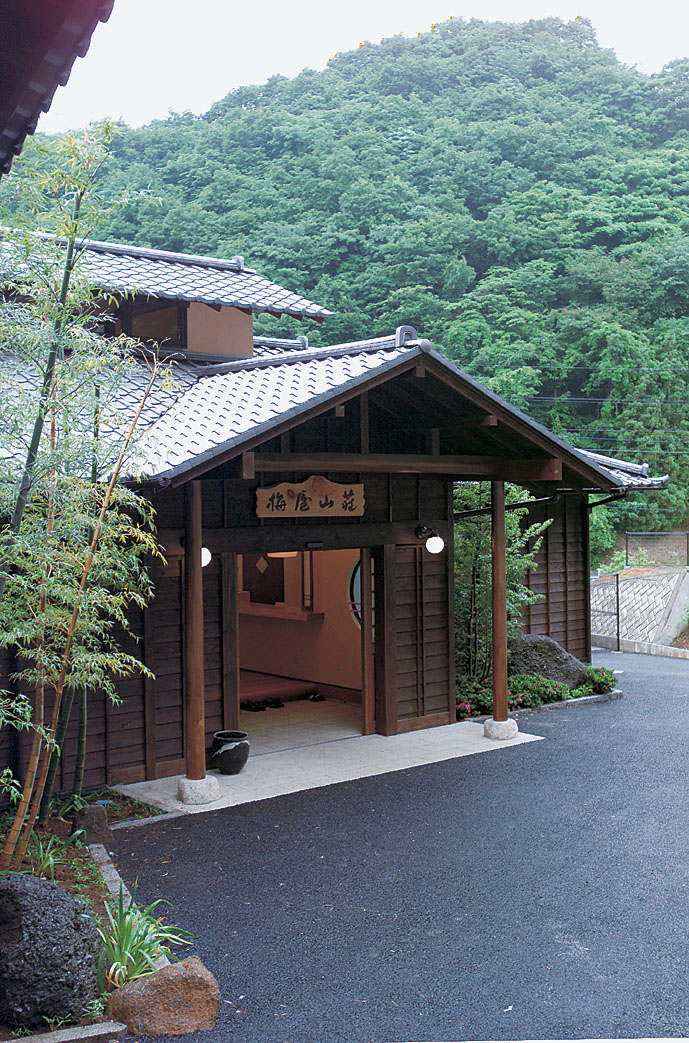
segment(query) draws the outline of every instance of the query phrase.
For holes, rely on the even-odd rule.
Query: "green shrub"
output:
[[[457,719],[461,720],[471,716],[477,716],[492,713],[492,690],[490,678],[483,680],[475,676],[458,674],[456,678],[456,695]]]
[[[570,695],[571,698],[578,698],[592,696],[594,692],[592,685],[584,682],[583,684],[571,690]]]
[[[590,666],[586,667],[585,683],[591,686],[594,693],[601,694],[612,691],[616,686],[616,679],[614,673],[609,669],[602,667],[595,667]]]
[[[537,707],[545,703],[561,701],[569,696],[569,688],[565,685],[539,675],[522,674],[514,675],[508,679],[509,690],[508,705],[509,709],[517,709],[527,707]]]

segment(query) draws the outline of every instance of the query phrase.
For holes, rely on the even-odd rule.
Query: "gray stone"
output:
[[[108,824],[107,810],[105,806],[96,804],[86,806],[75,813],[72,822],[72,832],[83,831],[84,835],[81,839],[86,845],[96,843],[107,845],[112,844],[113,835]]]
[[[31,1027],[45,1027],[45,1018],[79,1017],[84,1004],[98,994],[97,959],[102,945],[85,901],[74,897],[55,884],[23,874],[0,875],[0,1021]]]
[[[177,797],[180,802],[188,804],[204,804],[213,802],[221,798],[221,794],[218,781],[214,776],[207,775],[203,779],[193,780],[183,776],[179,779]]]
[[[538,674],[571,687],[576,687],[584,682],[586,665],[568,652],[554,640],[547,636],[526,634],[510,640],[508,651],[508,673],[510,677],[516,674]]]
[[[215,1028],[220,996],[217,982],[198,957],[192,956],[121,987],[111,995],[106,1008],[108,1016],[127,1025],[129,1032],[135,1035],[179,1035]]]
[[[509,717],[506,721],[496,721],[492,718],[488,718],[484,723],[484,737],[494,740],[503,741],[514,738],[518,733],[517,721]]]

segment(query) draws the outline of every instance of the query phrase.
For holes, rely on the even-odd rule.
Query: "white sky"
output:
[[[689,5],[682,0],[657,0],[651,5],[634,0],[581,0],[584,5],[566,0],[348,0],[160,0],[117,0],[109,22],[97,25],[87,57],[77,59],[67,86],[58,88],[51,110],[41,118],[38,129],[49,133],[78,128],[109,115],[136,126],[167,115],[169,111],[202,113],[236,86],[263,82],[273,74],[295,75],[305,67],[321,69],[334,52],[355,48],[361,40],[377,41],[400,31],[411,37],[450,16],[486,20],[521,21],[553,15],[568,21],[580,14],[592,20],[601,46],[612,48],[621,60],[648,73],[658,71],[666,62],[689,54]]]

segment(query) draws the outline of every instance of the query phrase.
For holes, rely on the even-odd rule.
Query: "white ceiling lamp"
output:
[[[444,550],[445,542],[442,537],[429,527],[425,525],[419,525],[415,530],[415,534],[419,540],[425,540],[425,545],[428,552],[432,554],[439,554]]]
[[[210,562],[212,558],[212,554],[210,550],[205,546],[201,548],[201,565],[204,569]]]

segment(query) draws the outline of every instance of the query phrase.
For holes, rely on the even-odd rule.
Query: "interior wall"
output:
[[[349,587],[351,572],[359,557],[359,550],[315,551],[313,558],[314,613],[323,613],[323,618],[305,621],[243,615],[240,608],[239,642],[240,668],[357,690],[361,689],[361,661],[360,628],[349,607]],[[301,561],[298,557],[285,559],[285,604],[301,606]]]

